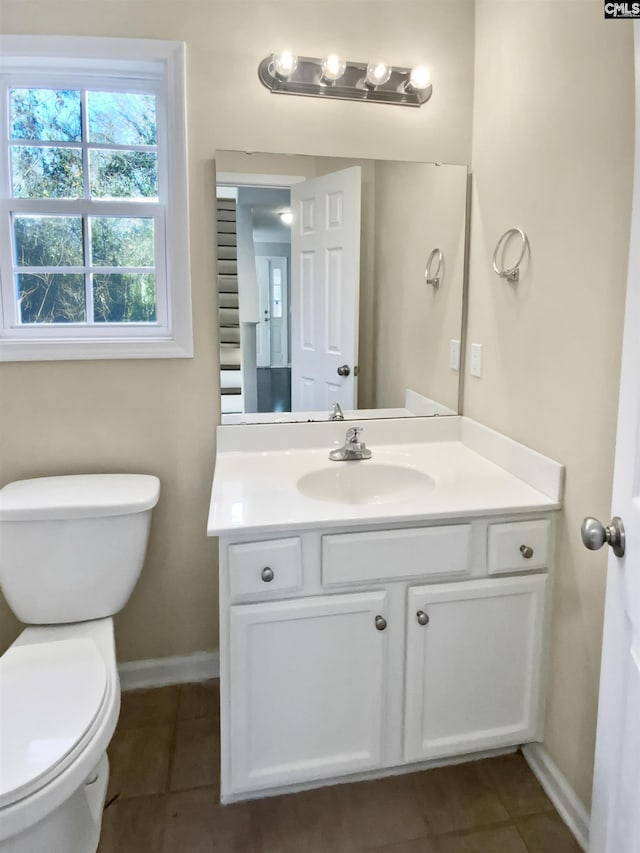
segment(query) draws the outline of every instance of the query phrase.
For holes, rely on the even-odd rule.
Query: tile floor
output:
[[[124,693],[118,727],[110,748],[111,776],[99,853],[363,853],[578,853],[579,849],[519,753],[376,781],[331,786],[312,791],[225,806],[219,805],[219,733],[218,682],[211,682]]]

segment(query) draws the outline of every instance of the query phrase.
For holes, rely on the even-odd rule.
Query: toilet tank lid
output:
[[[151,475],[127,474],[92,474],[37,478],[12,482],[0,489],[0,521],[56,520],[112,516],[137,513],[153,508],[159,499],[160,479]]]

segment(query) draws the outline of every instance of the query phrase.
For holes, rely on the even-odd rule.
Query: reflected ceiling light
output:
[[[334,83],[342,77],[345,72],[347,63],[337,53],[331,53],[322,61],[321,68],[322,76],[323,80],[332,83]]]
[[[274,72],[277,77],[284,80],[288,79],[296,70],[298,63],[298,58],[289,51],[278,53],[274,53],[272,57],[273,67]]]
[[[368,86],[375,87],[383,85],[390,79],[392,70],[391,66],[384,62],[375,62],[373,63],[369,63],[366,70],[365,81]]]
[[[273,54],[262,60],[258,68],[258,76],[263,85],[275,94],[292,94],[332,99],[355,100],[419,107],[431,97],[433,89],[427,69],[422,64],[412,68],[393,66],[381,61],[367,63],[346,61],[335,52],[321,59],[297,56],[289,52]]]
[[[291,210],[280,211],[279,215],[282,222],[286,225],[291,225],[293,221],[293,214]]]
[[[431,84],[430,74],[428,70],[425,66],[419,65],[412,68],[409,77],[408,85],[415,91],[425,91]]]

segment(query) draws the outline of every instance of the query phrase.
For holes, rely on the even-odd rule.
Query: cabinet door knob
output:
[[[525,559],[529,559],[533,556],[534,552],[533,548],[527,545],[520,545],[520,551],[522,555]]]
[[[422,626],[426,626],[429,622],[429,615],[422,610],[418,610],[416,615],[418,623]]]
[[[266,583],[271,582],[274,577],[274,571],[268,566],[262,569],[261,575],[261,579]]]
[[[382,631],[386,629],[387,625],[386,619],[380,615],[375,616],[375,626],[378,631]]]

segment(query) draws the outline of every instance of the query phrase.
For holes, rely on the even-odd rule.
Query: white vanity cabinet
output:
[[[407,619],[404,758],[408,761],[434,758],[534,740],[538,736],[546,574],[408,588]]]
[[[258,789],[335,776],[380,766],[382,751],[382,728],[387,650],[384,633],[387,615],[387,593],[376,591],[231,606],[229,623],[230,679],[230,720],[231,785],[234,791]]]
[[[219,539],[221,799],[226,802],[351,778],[379,776],[543,739],[545,648],[547,644],[555,515],[562,505],[564,466],[468,418],[455,416],[337,422],[218,426],[216,464],[206,531]],[[371,460],[339,463],[329,460],[329,451],[344,444],[346,427],[363,426]]]
[[[469,518],[443,523],[337,532],[319,529],[255,540],[221,539],[220,556],[222,751],[222,799],[228,801],[264,791],[355,774],[527,742],[541,737],[544,631],[553,524],[551,515],[533,518]]]

